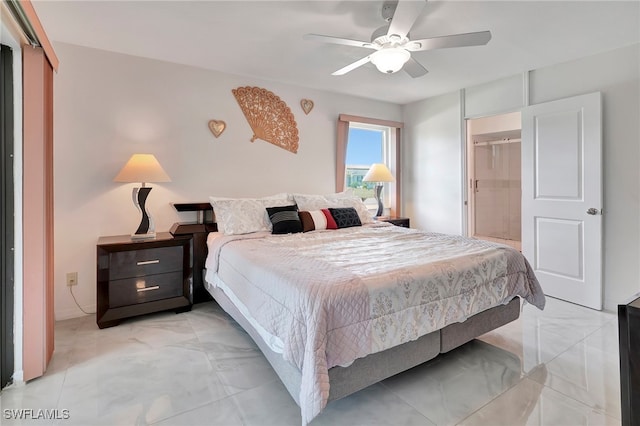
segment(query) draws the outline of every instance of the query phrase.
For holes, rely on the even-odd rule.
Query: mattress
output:
[[[269,346],[302,372],[299,402],[305,424],[317,415],[327,403],[329,391],[328,370],[335,366],[347,366],[355,360],[405,343],[486,310],[507,303],[517,295],[540,308],[544,308],[544,295],[526,260],[519,252],[499,244],[402,228],[386,224],[377,224],[339,230],[310,232],[305,234],[275,235],[264,233],[230,236],[211,234],[208,241],[207,282],[220,287],[238,307]]]

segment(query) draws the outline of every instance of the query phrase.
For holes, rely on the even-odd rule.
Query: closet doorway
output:
[[[468,216],[469,235],[475,238],[502,243],[521,250],[522,233],[521,220],[521,112],[512,113],[467,120],[467,172],[469,177]]]

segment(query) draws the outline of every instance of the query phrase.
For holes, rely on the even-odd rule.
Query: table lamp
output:
[[[132,197],[135,206],[141,212],[142,216],[141,222],[135,233],[131,235],[131,239],[146,239],[155,238],[155,225],[145,206],[148,195],[152,188],[146,186],[146,183],[165,182],[171,182],[170,178],[157,160],[153,154],[133,154],[125,165],[113,180],[115,182],[122,182],[127,183],[140,182],[141,186],[133,189]]]
[[[378,208],[377,212],[375,216],[378,217],[382,215],[383,211],[383,204],[381,195],[384,182],[393,182],[394,178],[391,173],[389,169],[384,164],[378,163],[373,163],[367,173],[364,177],[363,182],[376,182],[375,193],[375,197],[378,202]]]

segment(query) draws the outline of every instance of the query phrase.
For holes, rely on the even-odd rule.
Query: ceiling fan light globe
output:
[[[388,48],[377,51],[371,55],[371,61],[381,73],[394,73],[400,70],[403,66],[410,58],[410,53],[406,50],[402,48]]]

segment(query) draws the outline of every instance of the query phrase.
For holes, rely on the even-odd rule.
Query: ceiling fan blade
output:
[[[421,51],[445,48],[485,45],[491,40],[491,31],[483,31],[481,32],[477,32],[453,35],[443,36],[410,41],[403,47],[410,51]]]
[[[388,36],[397,35],[402,39],[407,36],[411,28],[422,11],[426,4],[425,0],[420,1],[410,0],[399,0],[387,33]]]
[[[340,69],[331,74],[335,76],[343,75],[369,62],[370,62],[371,55],[369,55],[365,57]]]
[[[369,42],[362,41],[343,38],[323,35],[313,34],[305,34],[303,37],[304,40],[309,40],[322,42],[334,44],[343,45],[376,49],[374,45]]]
[[[403,70],[413,78],[417,78],[422,76],[428,73],[428,70],[413,58],[410,58],[404,65]]]

